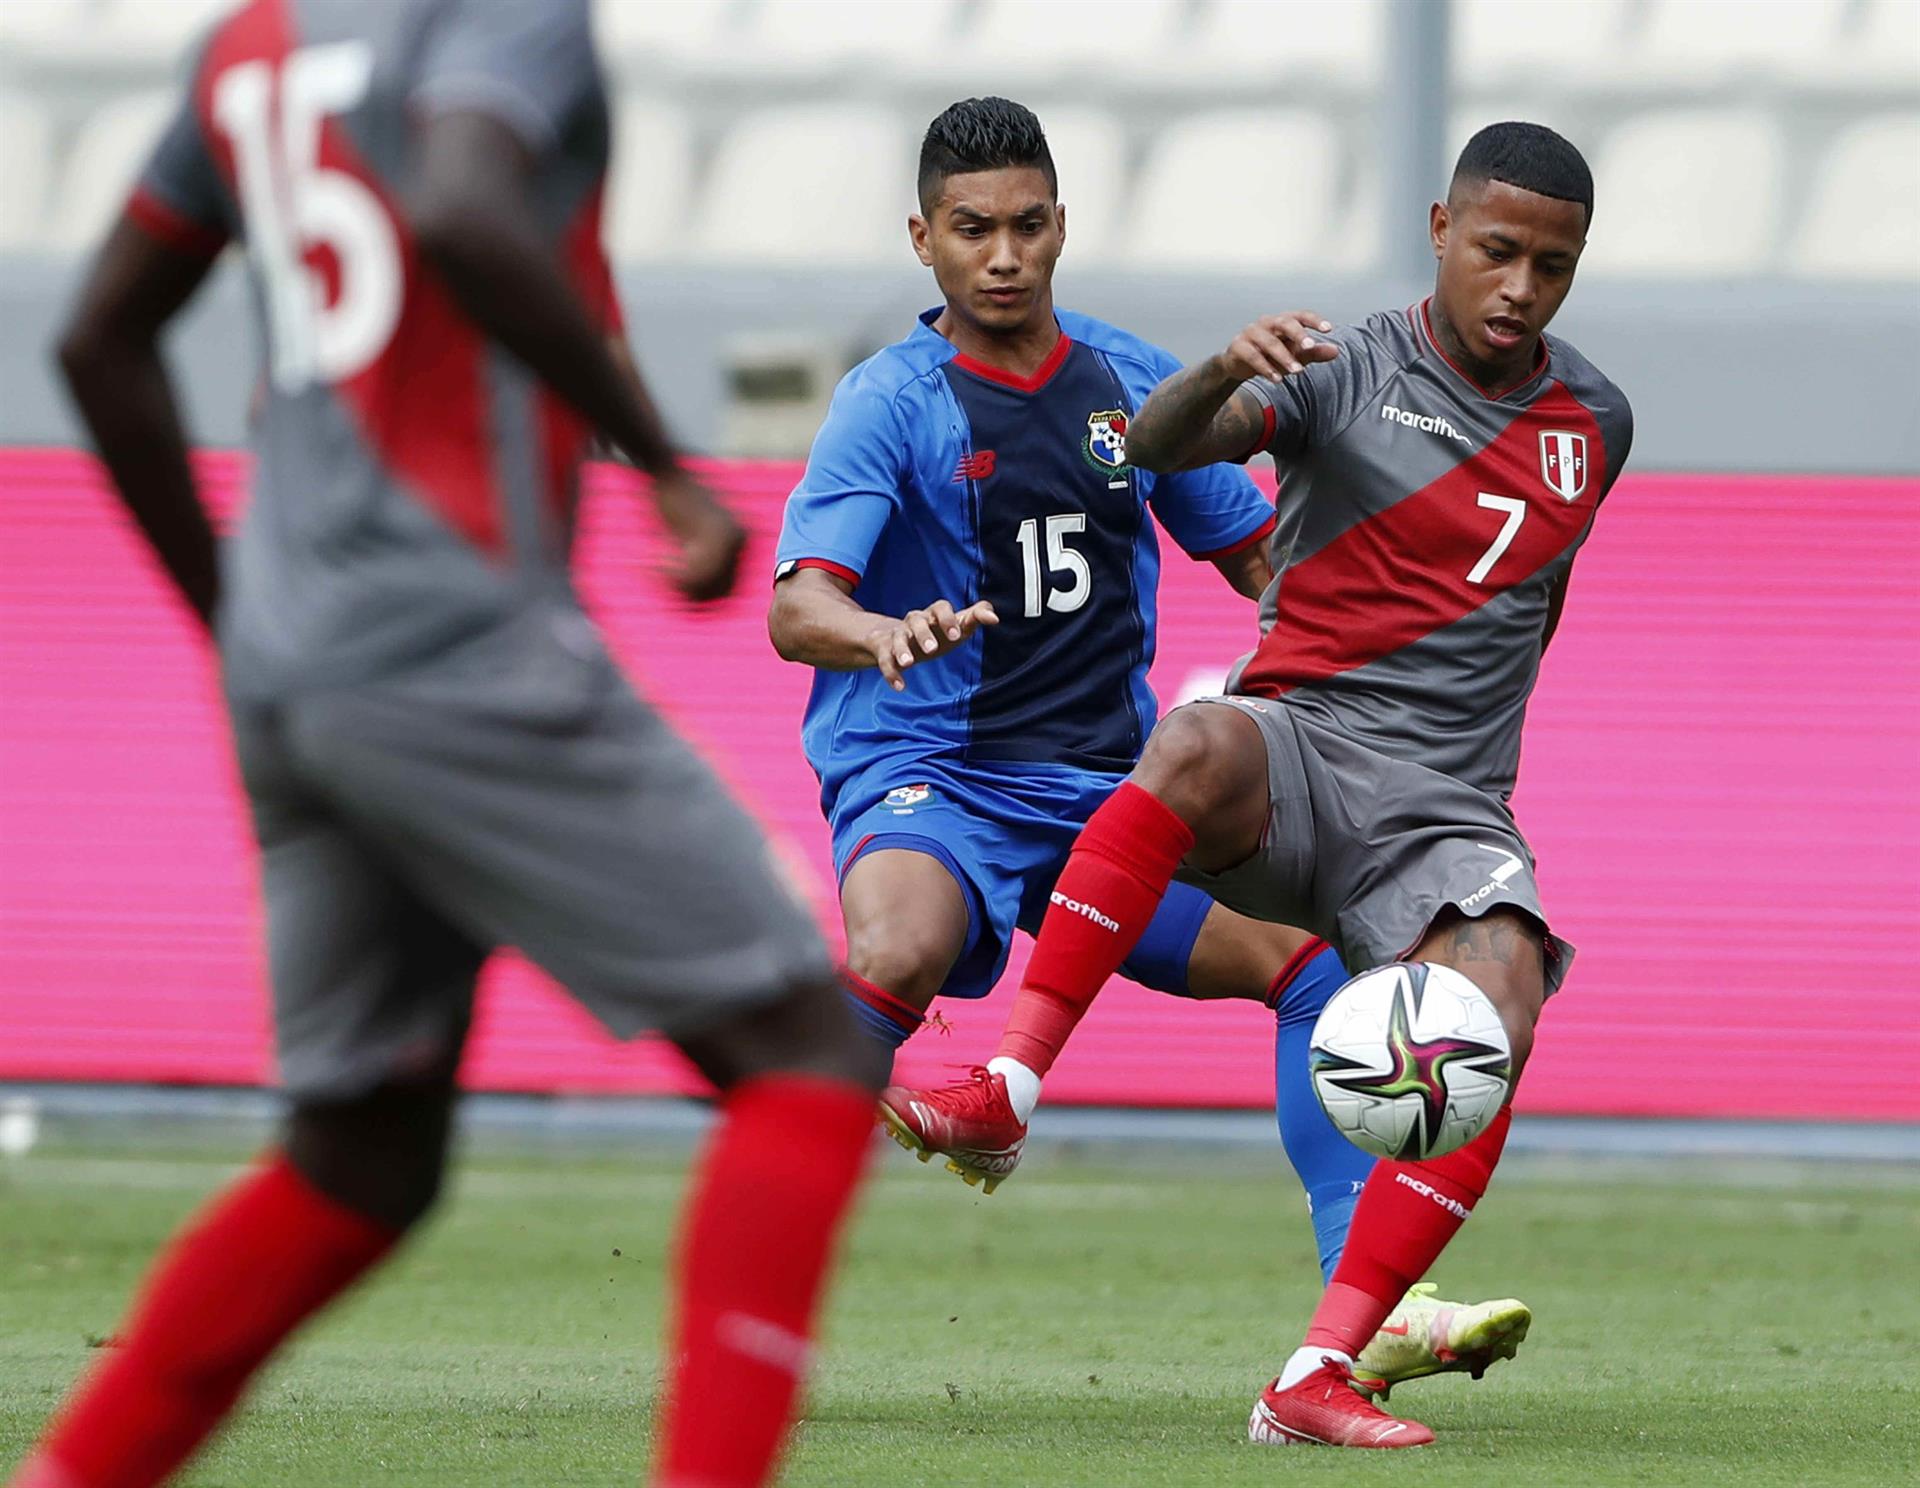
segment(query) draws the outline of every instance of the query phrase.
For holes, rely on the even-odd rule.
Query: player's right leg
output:
[[[1019,991],[990,1069],[1011,1112],[1036,1100],[1040,1082],[1098,991],[1118,970],[1160,912],[1176,870],[1183,862],[1210,872],[1236,865],[1259,850],[1269,808],[1267,750],[1259,727],[1233,707],[1203,703],[1180,708],[1158,724],[1133,772],[1086,821],[1055,884]],[[889,1091],[890,1103],[917,1104],[936,1115],[977,1103],[976,1080],[938,1090]]]

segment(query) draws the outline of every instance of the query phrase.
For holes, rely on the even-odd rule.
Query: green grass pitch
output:
[[[1437,1445],[1406,1454],[1252,1449],[1241,1434],[1252,1399],[1294,1340],[1317,1289],[1306,1220],[1275,1156],[1138,1172],[1037,1163],[989,1200],[888,1148],[859,1218],[831,1313],[827,1350],[785,1481],[794,1485],[1043,1485],[1048,1488],[1278,1483],[1809,1485],[1914,1483],[1920,1443],[1920,1187],[1847,1171],[1761,1185],[1622,1177],[1596,1166],[1517,1174],[1498,1184],[1438,1277],[1447,1295],[1521,1295],[1537,1312],[1529,1345],[1478,1385],[1453,1377],[1403,1386],[1393,1404],[1436,1429]],[[627,1485],[639,1482],[661,1311],[662,1260],[681,1181],[678,1163],[614,1160],[597,1155],[487,1156],[464,1162],[448,1206],[387,1273],[308,1334],[257,1390],[243,1418],[184,1480],[196,1488],[450,1488],[454,1485]],[[98,1337],[109,1332],[154,1246],[232,1168],[231,1155],[54,1145],[0,1165],[0,1467],[12,1464]]]

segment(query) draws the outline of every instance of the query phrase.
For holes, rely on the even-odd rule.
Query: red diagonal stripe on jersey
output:
[[[370,365],[334,386],[396,486],[421,499],[459,534],[490,555],[501,555],[505,548],[503,501],[491,459],[493,433],[486,412],[486,341],[418,258],[407,219],[377,175],[363,163],[337,119],[329,117],[322,124],[319,154],[321,166],[353,175],[378,196],[395,230],[404,282],[402,308],[389,343]]]
[[[1286,571],[1278,596],[1278,616],[1243,675],[1242,690],[1269,697],[1364,666],[1455,622],[1541,570],[1576,541],[1603,493],[1606,457],[1596,419],[1556,380],[1489,445],[1425,487],[1354,527]],[[1568,503],[1545,486],[1539,438],[1547,430],[1566,430],[1587,437],[1588,480],[1579,500]],[[1481,494],[1525,500],[1526,512],[1511,542],[1480,583],[1466,577],[1496,542],[1508,513],[1478,504]]]

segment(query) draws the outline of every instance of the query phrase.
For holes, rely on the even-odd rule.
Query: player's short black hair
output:
[[[1040,122],[1029,108],[999,96],[964,99],[949,106],[931,122],[922,141],[917,178],[918,193],[923,212],[931,209],[947,176],[1012,167],[1033,167],[1043,171],[1050,192],[1057,197],[1058,188],[1056,168]]]
[[[1529,192],[1581,204],[1590,225],[1593,208],[1593,186],[1590,168],[1577,147],[1556,132],[1539,124],[1510,121],[1488,125],[1473,135],[1460,154],[1453,176],[1453,185],[1497,181]]]

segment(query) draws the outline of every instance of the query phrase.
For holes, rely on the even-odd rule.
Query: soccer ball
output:
[[[1416,962],[1388,965],[1358,975],[1337,991],[1322,1011],[1312,1032],[1309,1059],[1314,1091],[1334,1127],[1357,1146],[1380,1157],[1409,1161],[1439,1156],[1463,1146],[1487,1128],[1510,1095],[1511,1047],[1498,1013],[1487,995],[1465,974],[1443,965]]]

